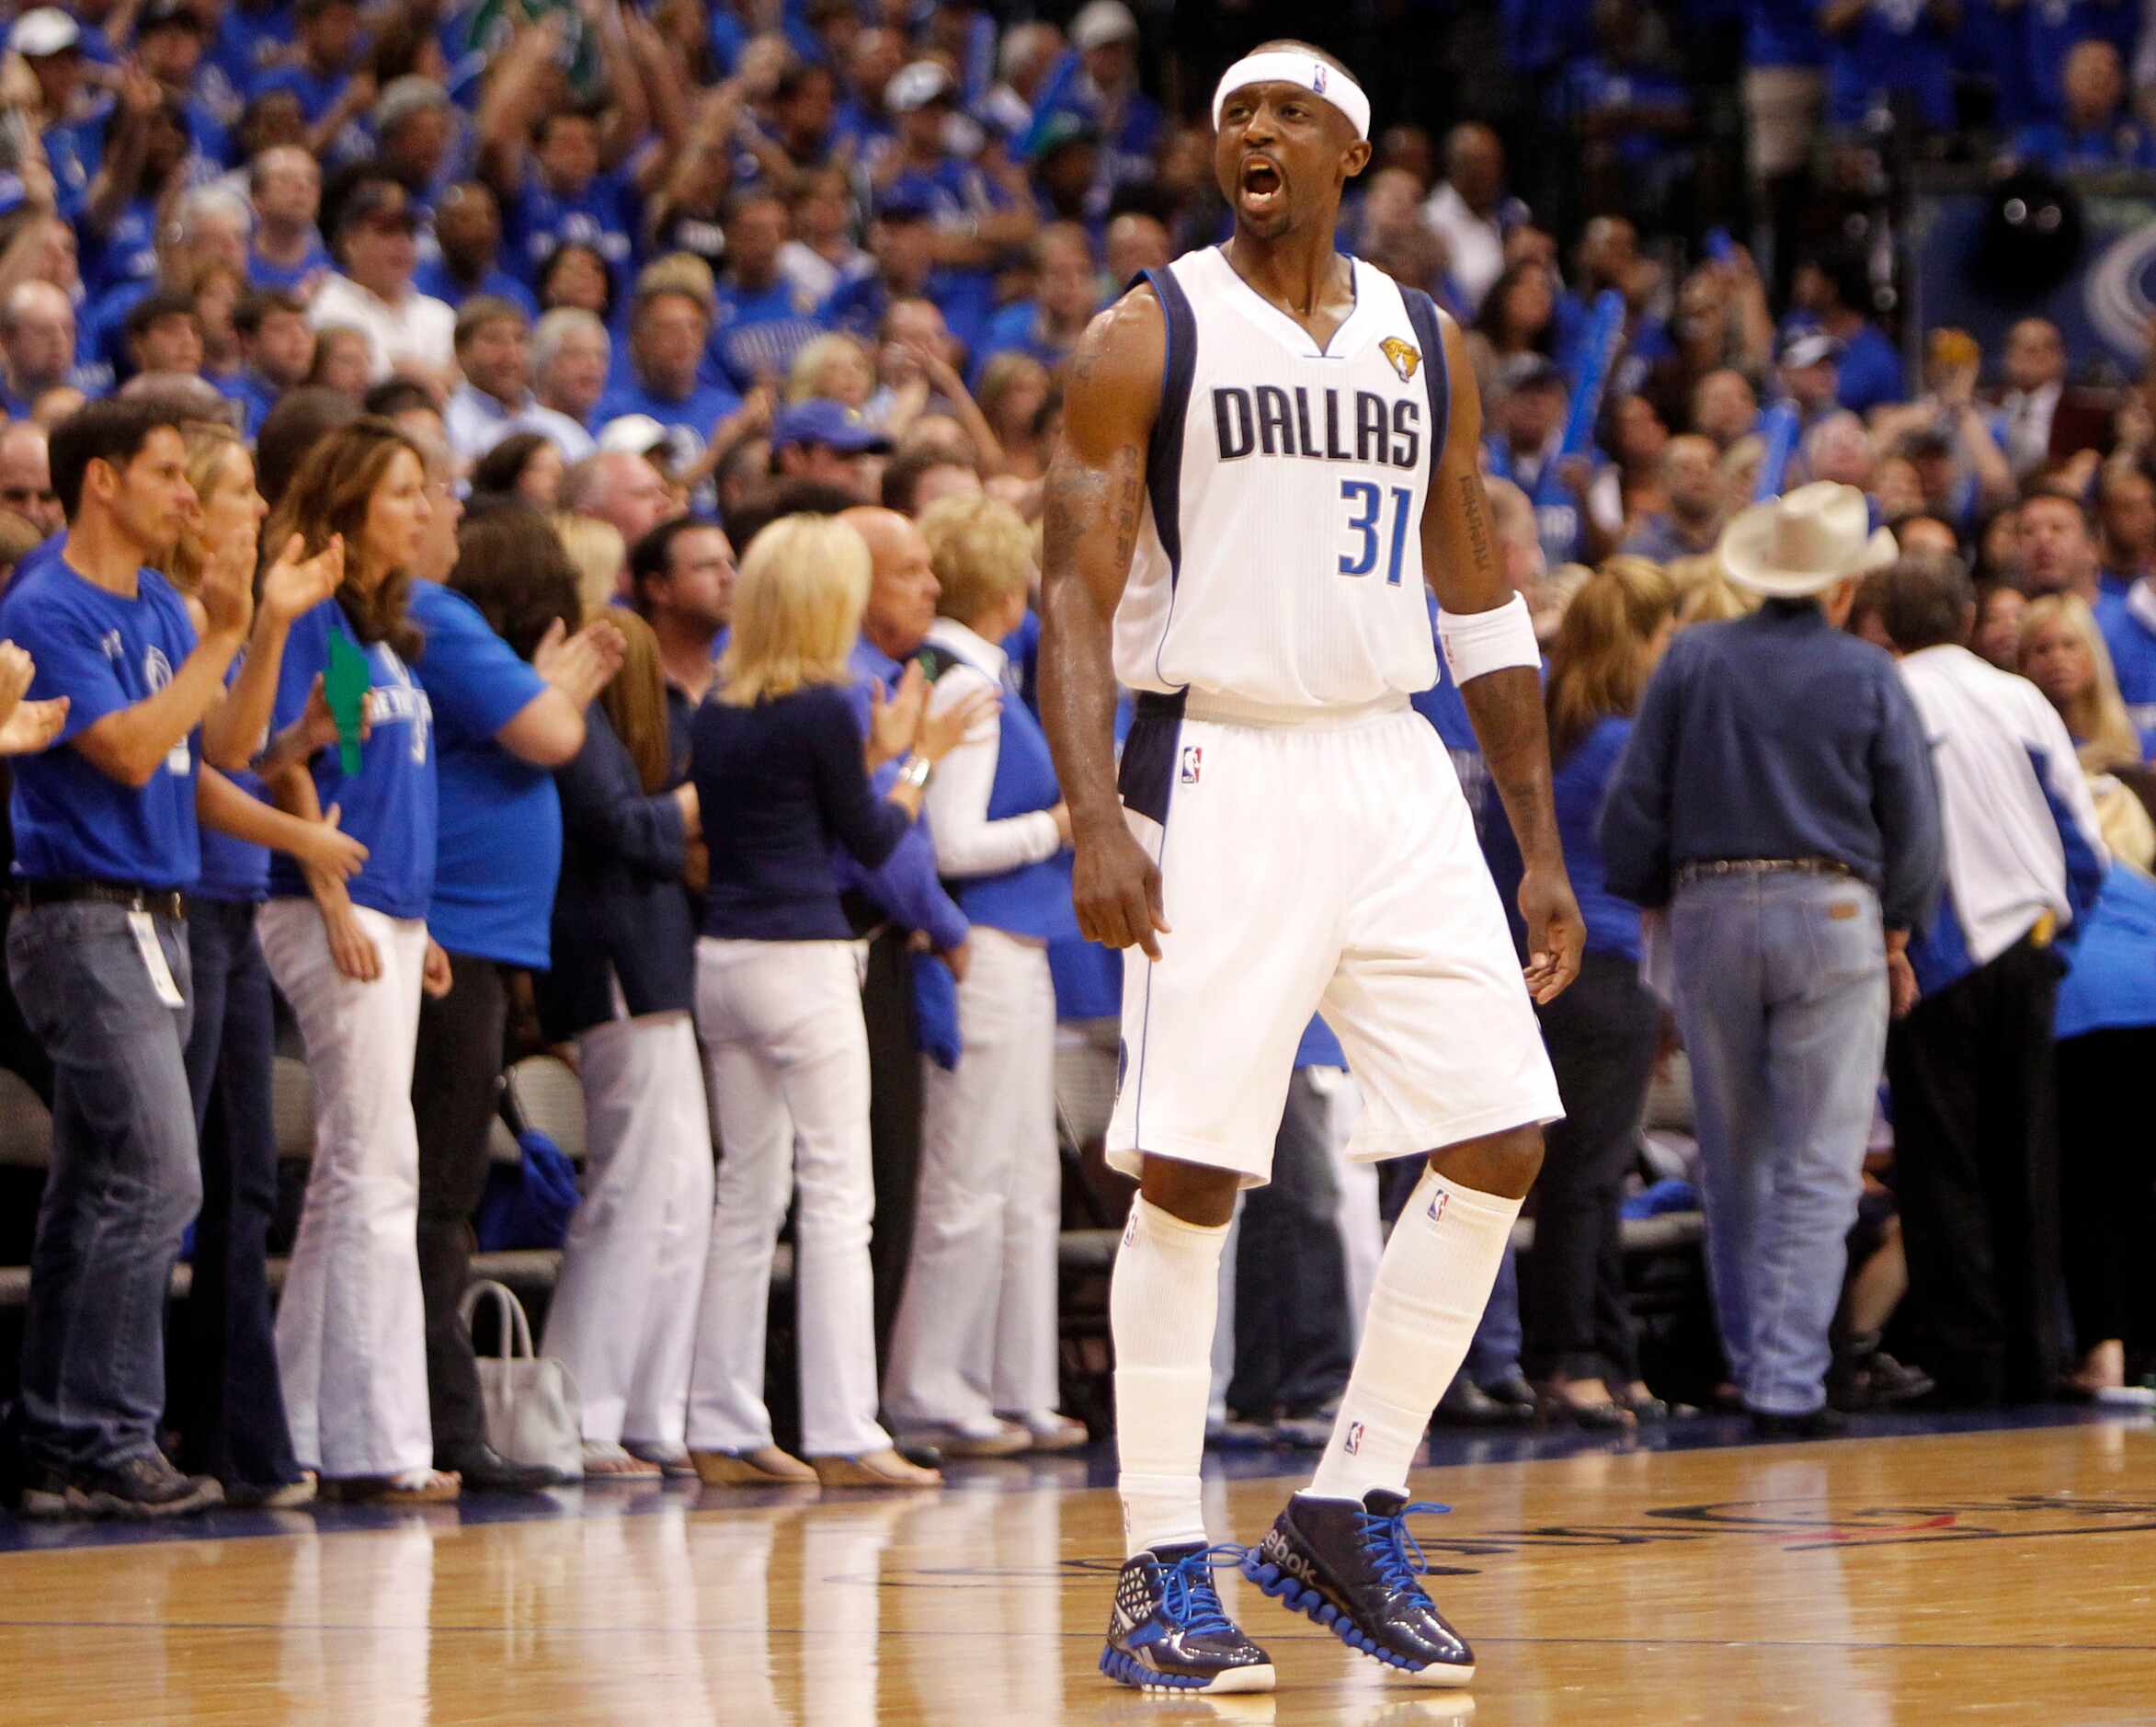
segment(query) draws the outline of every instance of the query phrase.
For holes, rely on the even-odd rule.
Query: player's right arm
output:
[[[1081,934],[1116,948],[1139,944],[1150,958],[1159,958],[1156,933],[1167,932],[1159,870],[1129,831],[1117,789],[1112,725],[1117,694],[1111,651],[1112,621],[1128,577],[1145,503],[1147,447],[1159,407],[1167,337],[1162,310],[1150,289],[1140,287],[1092,320],[1071,358],[1066,388],[1062,435],[1046,476],[1040,687],[1043,717],[1071,823],[1074,848],[1073,898]]]

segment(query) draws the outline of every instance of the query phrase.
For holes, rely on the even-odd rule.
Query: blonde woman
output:
[[[1642,1384],[1622,1271],[1618,1207],[1624,1178],[1652,1071],[1660,1019],[1639,977],[1639,912],[1609,891],[1596,829],[1611,779],[1630,736],[1638,702],[1675,626],[1678,591],[1667,574],[1645,559],[1614,559],[1574,595],[1552,644],[1546,696],[1558,832],[1588,933],[1579,980],[1561,998],[1536,1009],[1569,1115],[1547,1130],[1535,1249],[1519,1266],[1523,1366],[1555,1413],[1590,1428],[1631,1426],[1639,1415],[1666,1412]]]
[[[1085,1427],[1059,1413],[1056,1289],[1061,1176],[1055,1138],[1053,1078],[1055,1004],[1046,944],[1077,933],[1070,895],[1069,821],[1038,720],[1013,701],[967,738],[932,781],[929,800],[938,867],[971,922],[970,963],[958,986],[959,1062],[953,1071],[925,1061],[921,1166],[914,1237],[885,1378],[885,1406],[900,1427],[964,1458],[1083,1444]],[[934,681],[932,715],[1000,690],[1008,665],[1001,644],[1025,621],[1035,561],[1032,532],[1009,506],[975,495],[940,500],[919,520],[941,591],[925,656]]]
[[[2074,594],[2051,594],[2030,600],[2021,619],[2020,670],[2045,693],[2063,719],[2090,780],[2104,840],[2115,853],[2102,893],[2076,938],[2074,963],[2061,989],[2055,1064],[2060,1126],[2060,1207],[2067,1287],[2079,1360],[2062,1388],[2077,1396],[2117,1399],[2126,1384],[2129,1346],[2156,1350],[2156,1335],[2142,1334],[2146,1254],[2151,1214],[2140,1139],[2120,1128],[2142,1109],[2142,1080],[2156,1045],[2148,985],[2150,933],[2156,926],[2156,894],[2121,858],[2144,867],[2150,854],[2148,813],[2113,771],[2138,768],[2149,755],[2150,739],[2136,732],[2119,692],[2108,650],[2086,602]]]
[[[627,565],[627,545],[619,529],[598,518],[565,511],[549,516],[549,522],[578,574],[578,594],[586,619],[605,616],[621,594],[622,576]]]
[[[788,406],[814,398],[831,399],[858,411],[865,406],[875,388],[875,365],[865,345],[857,337],[846,333],[831,333],[819,337],[804,346],[796,355],[788,374],[785,395]]]
[[[195,1371],[175,1392],[186,1468],[217,1477],[229,1504],[290,1507],[314,1498],[314,1480],[294,1458],[278,1370],[267,1273],[268,1237],[277,1201],[277,1154],[270,1095],[275,1032],[270,981],[255,927],[268,888],[270,844],[343,879],[365,858],[365,848],[327,823],[302,821],[263,806],[263,783],[245,769],[262,739],[279,684],[287,638],[295,620],[329,596],[342,573],[342,547],[310,560],[283,556],[265,575],[245,658],[235,669],[227,699],[204,725],[204,757],[236,784],[217,793],[259,831],[243,839],[205,818],[200,834],[201,874],[187,918],[194,1010],[184,1053],[198,1134],[203,1197],[192,1257],[193,1277],[185,1317]],[[199,501],[194,518],[163,564],[194,616],[204,571],[221,555],[253,568],[265,507],[249,452],[228,427],[202,424],[187,429],[188,476]],[[272,743],[271,757],[303,752],[311,728],[303,718],[291,735]]]
[[[692,720],[691,777],[711,849],[710,881],[696,957],[696,1015],[722,1147],[691,1381],[687,1442],[702,1480],[719,1483],[814,1481],[840,1486],[909,1487],[937,1484],[941,1476],[900,1458],[878,1422],[869,1244],[872,1214],[868,1061],[857,953],[832,875],[832,853],[840,846],[871,868],[887,858],[920,809],[930,772],[991,704],[972,700],[929,716],[918,671],[901,682],[895,728],[875,692],[879,736],[892,728],[910,738],[913,760],[884,799],[871,791],[847,669],[870,588],[870,553],[856,530],[833,519],[785,517],[759,533],[741,569],[717,693]],[[774,1242],[796,1184],[795,1280],[804,1463],[776,1447],[762,1391],[770,1272]]]
[[[1049,370],[1029,354],[1013,350],[998,354],[988,361],[982,373],[977,400],[981,412],[1002,446],[1006,459],[1005,473],[1031,482],[1045,475],[1050,442],[1042,432],[1043,415],[1055,388]]]
[[[2140,735],[2133,726],[2121,695],[2108,651],[2089,605],[2076,594],[2051,594],[2029,600],[2020,625],[2020,670],[2049,699],[2065,722],[2085,770],[2094,774],[2139,765],[2156,756],[2156,735]]]

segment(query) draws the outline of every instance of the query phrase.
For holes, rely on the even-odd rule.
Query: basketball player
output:
[[[1074,897],[1082,932],[1127,953],[1121,1087],[1107,1144],[1111,1162],[1141,1181],[1114,1271],[1111,1306],[1125,1549],[1101,1671],[1130,1686],[1217,1692],[1270,1690],[1272,1662],[1226,1618],[1210,1575],[1232,1553],[1260,1586],[1417,1683],[1461,1686],[1474,1658],[1426,1595],[1408,1556],[1406,1473],[1480,1315],[1559,1102],[1530,1001],[1553,999],[1577,973],[1583,933],[1557,841],[1534,635],[1525,604],[1502,578],[1477,463],[1481,411],[1458,329],[1429,300],[1332,248],[1343,184],[1368,163],[1369,101],[1340,63],[1301,43],[1277,41],[1232,66],[1215,95],[1216,177],[1236,214],[1233,239],[1156,270],[1092,324],[1073,357],[1062,441],[1048,477],[1043,683],[1045,717],[1076,835]],[[1385,1252],[1358,1358],[1321,1466],[1255,1550],[1208,1547],[1199,1491],[1218,1259],[1238,1187],[1263,1183],[1299,1034],[1320,1008],[1344,1046],[1364,1102],[1351,1156],[1428,1153],[1428,1167]],[[1447,751],[1408,699],[1437,681],[1423,580],[1440,599],[1440,635],[1527,864],[1520,896],[1532,955],[1523,978]],[[1139,693],[1118,774],[1110,735],[1118,679]]]

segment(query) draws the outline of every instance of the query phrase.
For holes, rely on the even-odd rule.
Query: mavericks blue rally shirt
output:
[[[138,790],[105,774],[72,744],[105,716],[140,703],[164,688],[198,644],[182,599],[160,573],[139,570],[137,595],[130,600],[90,583],[56,555],[23,569],[0,603],[0,639],[11,639],[33,657],[37,670],[28,699],[69,698],[71,704],[60,739],[45,751],[15,759],[10,812],[17,851],[16,875],[36,880],[93,879],[174,891],[193,887],[200,872],[196,803],[199,731],[174,746],[146,785]]]
[[[341,806],[340,829],[368,846],[370,856],[346,886],[351,900],[397,920],[423,919],[431,896],[436,862],[437,777],[432,716],[428,696],[398,655],[385,642],[364,646],[371,669],[371,726],[356,775],[343,774],[340,747],[334,744],[313,758],[312,772],[321,809]],[[334,597],[303,614],[290,629],[271,727],[279,731],[302,716],[314,678],[325,672],[332,629],[358,639]],[[297,864],[282,853],[272,853],[268,889],[273,897],[306,897],[309,891]]]
[[[414,582],[410,612],[426,635],[426,649],[416,669],[439,731],[439,858],[428,921],[431,935],[449,952],[541,970],[549,966],[551,912],[562,859],[560,804],[553,772],[522,761],[496,741],[496,734],[549,686],[495,631],[470,600],[435,582]]]

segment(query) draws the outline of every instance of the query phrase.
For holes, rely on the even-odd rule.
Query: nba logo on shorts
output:
[[[1349,1424],[1343,1443],[1343,1450],[1348,1455],[1358,1455],[1363,1431],[1363,1424],[1358,1421]]]
[[[1200,782],[1202,764],[1202,746],[1184,746],[1181,753],[1180,779],[1182,783],[1194,784]]]
[[[1429,1220],[1435,1224],[1441,1222],[1449,1196],[1448,1190],[1440,1189],[1428,1207],[1427,1214]]]

